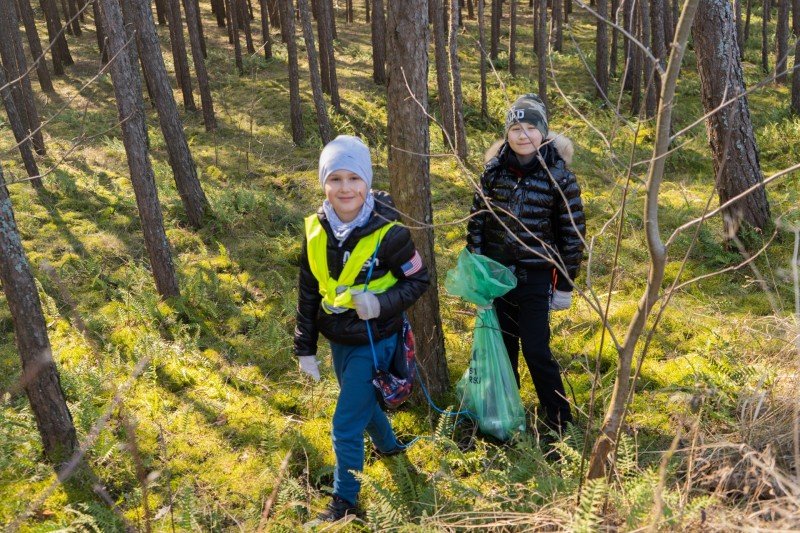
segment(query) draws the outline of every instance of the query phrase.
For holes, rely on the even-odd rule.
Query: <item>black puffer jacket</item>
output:
[[[388,291],[377,295],[381,308],[379,318],[370,321],[375,342],[400,331],[402,327],[402,312],[410,307],[429,287],[429,276],[425,265],[406,278],[402,266],[414,257],[416,250],[408,229],[398,225],[389,230],[382,240],[371,279],[375,280],[391,271],[398,280]],[[297,315],[294,342],[294,351],[297,356],[315,355],[317,351],[318,334],[322,333],[329,340],[339,344],[356,345],[367,344],[369,340],[366,329],[366,322],[360,319],[353,309],[340,314],[328,314],[322,310],[318,281],[311,272],[307,252],[307,242],[304,238],[300,260]],[[361,237],[369,235],[390,221],[400,219],[390,196],[383,192],[375,192],[375,208],[366,225],[355,229],[340,247],[321,208],[316,212],[327,234],[327,261],[331,276],[338,278],[348,257]],[[368,261],[357,276],[355,284],[363,284],[367,277]]]
[[[487,211],[483,198],[475,193],[468,229],[467,243],[470,251],[485,255],[507,266],[514,266],[518,277],[524,280],[525,270],[550,270],[559,262],[558,255],[566,268],[569,279],[559,274],[556,289],[570,291],[583,258],[585,227],[585,217],[578,184],[575,175],[567,169],[563,154],[571,159],[572,143],[562,136],[548,137],[551,142],[542,146],[540,152],[557,186],[537,159],[525,166],[520,166],[507,141],[501,145],[495,156],[488,161],[481,179],[481,187],[494,214]]]

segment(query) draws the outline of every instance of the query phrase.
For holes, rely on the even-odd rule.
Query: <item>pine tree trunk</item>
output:
[[[618,67],[619,39],[620,31],[613,27],[610,29],[611,35],[611,42],[609,58],[609,79],[615,77]],[[619,0],[611,0],[611,8],[610,18],[616,23],[621,25],[618,15],[619,7]]]
[[[207,54],[206,40],[204,34],[204,30],[202,20],[202,12],[200,7],[199,0],[192,0],[194,7],[194,11],[197,15],[197,23],[196,25],[198,34],[201,53],[203,59],[207,59],[208,55]],[[185,6],[183,10],[186,10]]]
[[[0,279],[11,314],[17,347],[22,365],[22,382],[31,406],[41,438],[46,458],[57,470],[72,457],[79,447],[74,424],[61,387],[59,374],[52,356],[52,351],[36,283],[27,260],[15,220],[13,209],[0,166]]]
[[[78,15],[78,10],[77,3],[73,0],[67,0],[69,9],[69,16],[71,20],[72,29],[75,36],[82,36],[82,30],[80,26],[80,19]]]
[[[473,0],[466,0],[468,17],[471,20],[475,20],[475,16],[474,9]]]
[[[320,57],[322,58],[324,53],[325,59],[321,61],[321,72],[323,80],[323,90],[327,88],[327,92],[331,98],[331,104],[336,110],[341,111],[341,104],[339,96],[337,75],[333,43],[335,36],[335,19],[330,0],[320,0],[319,3],[318,31],[320,43]],[[325,75],[325,70],[327,70],[327,78]]]
[[[262,28],[262,43],[266,60],[272,59],[272,40],[270,30],[269,11],[267,5],[267,0],[260,0],[261,30]]]
[[[101,64],[105,65],[108,60],[107,50],[105,40],[105,35],[102,24],[99,7],[99,2],[96,0],[92,0],[93,17],[94,19],[96,31],[96,38],[100,55]],[[55,55],[54,60],[55,62]]]
[[[298,0],[298,9],[301,15],[303,34],[306,47],[309,65],[312,92],[314,100],[320,135],[323,146],[333,139],[332,129],[327,111],[326,104],[321,87],[321,80],[317,55],[315,47],[312,23],[312,19],[307,0]]]
[[[238,19],[243,28],[245,36],[245,40],[248,54],[255,54],[255,50],[252,37],[249,15],[247,9],[246,0],[233,0],[238,2],[239,10],[238,15]]]
[[[454,122],[450,72],[443,17],[442,0],[429,0],[430,12],[433,16],[432,25],[434,37],[436,74],[437,78],[437,98],[440,109],[443,143],[447,149],[450,143],[455,144]]]
[[[480,62],[480,78],[481,100],[481,117],[488,118],[487,76],[487,69],[484,15],[485,0],[477,0],[478,6],[478,17],[479,39],[478,43]]]
[[[49,42],[55,41],[50,51],[53,64],[53,71],[55,75],[64,75],[64,66],[73,64],[71,56],[69,55],[68,46],[64,37],[61,32],[62,28],[56,7],[55,0],[40,0],[41,7],[45,16]],[[69,62],[65,61],[64,49],[66,49],[66,57],[69,57]]]
[[[547,58],[549,57],[548,42],[549,38],[547,30],[548,23],[547,16],[547,0],[539,0],[539,21],[537,33],[537,39],[539,47],[539,53],[537,59],[538,83],[538,94],[544,103],[546,108],[548,106],[547,89]]]
[[[19,80],[11,84],[11,93],[26,130],[31,136],[34,150],[41,155],[45,155],[46,151],[41,130],[41,124],[38,113],[28,71],[27,62],[24,54],[18,22],[14,5],[8,0],[0,0],[0,56],[8,81]]]
[[[157,20],[159,25],[164,25],[167,23],[166,16],[166,11],[165,0],[155,0],[155,4]],[[214,5],[212,1],[212,6]]]
[[[552,13],[555,37],[554,36],[553,49],[554,51],[561,52],[563,48],[563,11],[562,0],[552,0]]]
[[[752,8],[752,0],[747,0],[746,11],[746,16],[744,30],[744,41],[742,45],[742,50],[746,49],[746,44],[749,39],[750,31],[750,24]]]
[[[742,15],[742,6],[741,4],[742,0],[733,0],[734,8],[734,13],[737,37],[737,42],[739,45],[739,56],[740,60],[744,60],[744,42],[743,38]]]
[[[205,214],[209,206],[197,175],[195,164],[192,158],[168,78],[148,0],[122,0],[129,4],[137,36],[141,58],[141,64],[153,95],[153,102],[158,112],[159,121],[177,188],[190,224],[196,228],[202,228]]]
[[[281,28],[284,40],[287,44],[289,79],[290,107],[290,113],[292,133],[293,140],[296,145],[300,145],[304,141],[305,135],[302,119],[302,113],[299,89],[299,72],[296,41],[295,36],[294,19],[291,15],[294,11],[292,0],[280,0],[281,16]]]
[[[624,56],[623,89],[630,92],[633,87],[633,65],[635,57],[635,46],[629,37],[624,36]],[[623,26],[629,35],[635,35],[636,29],[636,0],[623,0]]]
[[[651,0],[651,24],[652,52],[658,60],[659,65],[663,71],[666,65],[667,54],[665,44],[664,28],[665,26],[663,16],[665,9],[664,0]],[[655,103],[653,110],[654,117],[658,106],[661,90],[661,77],[658,70],[654,69],[653,74],[654,95]]]
[[[180,0],[167,0],[168,19],[174,62],[174,66],[179,87],[182,89],[183,102],[185,110],[193,112],[197,110],[193,95],[191,80],[185,42],[182,28],[183,28]]]
[[[722,204],[750,187],[764,181],[759,163],[759,155],[753,131],[741,64],[738,58],[735,26],[731,6],[727,0],[700,0],[700,5],[692,29],[695,50],[701,83],[701,97],[706,114],[716,109],[724,100],[742,94],[735,102],[706,118],[706,126],[713,158],[714,173],[717,178],[716,187]],[[765,189],[761,187],[724,210],[724,223],[727,236],[732,236],[738,233],[743,223],[753,227],[765,229],[770,221],[770,211]]]
[[[202,50],[202,38],[199,32],[199,16],[195,0],[183,0],[190,41],[192,56],[200,94],[205,130],[209,132],[215,131],[217,127],[210,87],[209,79]]]
[[[643,54],[643,66],[645,85],[645,103],[644,114],[646,118],[650,119],[655,116],[657,104],[657,99],[656,86],[654,77],[655,71],[655,66],[650,59]],[[641,42],[648,46],[652,41],[651,32],[652,24],[650,12],[650,4],[652,0],[644,0],[639,3],[641,10],[641,18],[642,35]]]
[[[0,97],[6,110],[10,125],[23,161],[28,177],[31,178],[31,184],[38,189],[43,189],[43,185],[39,175],[39,171],[38,166],[33,155],[31,140],[27,137],[27,130],[17,108],[11,93],[11,86],[7,86],[7,79],[2,68],[0,68]]]
[[[671,49],[671,44],[674,38],[674,27],[671,4],[670,2],[678,3],[681,0],[663,0],[664,41],[664,45],[667,55]],[[736,1],[741,2],[741,0]]]
[[[782,84],[786,84],[788,79],[786,71],[788,63],[789,45],[788,46],[789,26],[789,0],[778,0],[778,14],[776,24],[776,55],[775,78],[776,83]]]
[[[597,83],[597,95],[603,100],[607,99],[609,79],[608,74],[609,70],[608,45],[608,27],[605,19],[608,18],[608,0],[597,0],[596,10],[599,16],[596,21],[596,56],[595,75]]]
[[[270,21],[273,27],[277,29],[281,27],[280,14],[279,4],[279,0],[266,0],[268,1]]]
[[[501,22],[501,0],[492,0],[490,44],[490,59],[496,62],[498,55]]]
[[[800,0],[793,0],[792,13],[793,31],[793,35],[795,39],[795,51],[794,66],[792,74],[791,103],[791,111],[796,115],[800,115]]]
[[[761,66],[764,73],[769,73],[768,53],[768,30],[769,14],[771,6],[770,5],[770,0],[763,0],[762,23],[761,61]]]
[[[451,0],[449,41],[450,63],[451,69],[453,112],[456,152],[458,156],[462,161],[466,161],[468,153],[468,147],[463,112],[463,106],[462,83],[460,67],[460,63],[458,57],[458,45],[457,41],[458,29],[458,0]]]
[[[36,66],[37,76],[41,90],[46,93],[53,93],[54,89],[44,55],[34,17],[33,11],[28,0],[18,0],[19,9],[29,44],[31,55],[34,61],[37,61]]]
[[[386,85],[386,71],[385,67],[386,57],[386,24],[383,0],[372,0],[373,5],[372,9],[371,32],[373,55],[373,81],[377,84],[382,85]]]
[[[317,23],[317,27],[319,40],[318,46],[320,62],[320,67],[322,83],[322,89],[325,94],[330,94],[330,73],[328,64],[329,58],[327,50],[327,41],[325,32],[329,30],[326,25],[326,21],[322,18],[326,16],[325,6],[323,4],[326,0],[314,0],[312,6]]]
[[[407,0],[403,2],[388,2],[387,25],[387,48],[393,52],[387,57],[388,77],[387,103],[388,115],[388,162],[392,194],[398,211],[413,220],[428,224],[433,223],[430,189],[430,179],[428,154],[430,149],[426,111],[428,101],[427,80],[428,65],[427,44],[427,11],[424,0]],[[422,340],[417,347],[420,375],[432,395],[437,396],[449,390],[449,378],[444,350],[444,342],[439,311],[433,229],[428,228],[421,230],[411,229],[416,246],[431,276],[430,288],[408,312],[417,338]],[[409,98],[409,90],[415,97]]]
[[[234,47],[235,62],[240,76],[244,75],[242,54],[237,20],[238,16],[237,10],[234,3],[237,0],[226,0],[225,3],[227,18],[227,22],[229,34],[229,38]]]
[[[226,27],[226,8],[224,0],[211,0],[212,10],[216,18],[218,27]]]
[[[371,23],[370,2],[372,0],[364,0],[365,14],[366,23],[369,24]]]
[[[510,0],[510,25],[509,48],[509,61],[508,59],[509,72],[512,76],[516,76],[516,56],[517,24],[517,0]]]
[[[642,70],[643,68],[643,54],[640,48],[632,44],[631,79],[631,114],[640,115],[642,106],[641,97]],[[633,35],[635,35],[639,41],[642,41],[641,3],[649,0],[635,0],[635,10],[632,20]]]
[[[142,111],[143,106],[139,84],[135,82],[132,65],[128,55],[120,52],[125,44],[126,38],[121,22],[123,18],[117,0],[99,0],[101,4],[101,14],[104,28],[108,38],[110,57],[116,56],[110,67],[127,159],[148,255],[159,294],[164,297],[179,296],[179,290],[170,248],[164,229],[162,215],[157,193],[154,174],[148,155],[145,121]]]

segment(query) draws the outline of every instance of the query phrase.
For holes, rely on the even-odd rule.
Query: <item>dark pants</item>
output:
[[[495,301],[495,305],[504,341],[518,386],[520,381],[518,367],[519,351],[521,342],[523,356],[528,366],[547,424],[553,429],[560,432],[567,422],[572,422],[569,404],[567,401],[558,363],[553,357],[549,344],[550,340],[549,309],[552,286],[552,271],[526,271],[519,281],[517,287]]]

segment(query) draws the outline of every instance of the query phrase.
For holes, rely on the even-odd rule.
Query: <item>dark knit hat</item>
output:
[[[541,133],[543,138],[547,138],[548,132],[547,111],[544,103],[538,95],[534,93],[528,93],[518,98],[512,105],[506,115],[505,124],[505,134],[507,135],[510,128],[515,124],[523,122],[534,125]]]

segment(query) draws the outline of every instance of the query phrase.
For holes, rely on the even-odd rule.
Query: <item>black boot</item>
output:
[[[353,504],[343,499],[336,495],[333,495],[331,500],[328,505],[326,510],[318,515],[317,519],[322,522],[335,522],[349,515],[357,515],[357,507]]]

